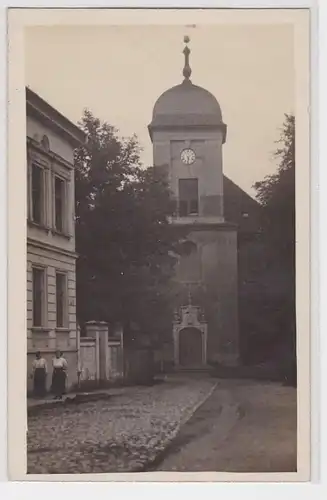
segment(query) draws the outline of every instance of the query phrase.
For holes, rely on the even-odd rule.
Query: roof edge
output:
[[[208,130],[221,130],[223,133],[223,145],[226,141],[227,133],[227,125],[223,122],[219,124],[211,125],[196,125],[198,124],[190,125],[157,125],[152,122],[148,125],[148,130],[150,138],[153,143],[153,132],[157,130],[186,130],[193,129]]]
[[[26,109],[27,115],[34,116],[58,133],[65,136],[66,140],[76,146],[84,144],[86,140],[86,135],[77,125],[72,122],[65,116],[52,106],[35,92],[28,87],[26,87]]]
[[[159,100],[167,94],[174,91],[182,90],[186,89],[199,90],[207,94],[216,101],[217,104],[220,109],[220,104],[218,100],[214,94],[207,89],[199,85],[194,84],[194,83],[189,80],[184,81],[179,84],[174,85],[171,87],[163,91],[157,99],[154,105],[154,107],[155,107]]]

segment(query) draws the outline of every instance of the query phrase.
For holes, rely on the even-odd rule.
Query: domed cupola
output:
[[[200,86],[194,85],[190,79],[191,73],[189,62],[190,48],[186,45],[183,51],[185,58],[185,62],[183,70],[184,81],[180,84],[173,87],[164,92],[157,100],[154,106],[152,120],[148,128],[151,138],[153,131],[166,129],[193,128],[217,128],[223,130],[223,142],[225,142],[226,136],[226,126],[223,122],[221,108],[216,98],[208,91]],[[189,43],[189,37],[184,38],[185,43]]]

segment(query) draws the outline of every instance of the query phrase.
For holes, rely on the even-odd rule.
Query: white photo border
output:
[[[311,23],[312,32],[311,65],[312,111],[311,129],[312,137],[311,201],[312,245],[311,249],[312,293],[312,371],[313,455],[311,484],[286,484],[280,485],[251,483],[247,484],[237,483],[230,485],[223,483],[179,484],[167,483],[158,485],[151,483],[144,484],[110,483],[79,483],[6,483],[4,490],[4,498],[18,497],[22,492],[25,497],[29,489],[34,497],[38,487],[38,494],[56,496],[60,495],[106,493],[105,488],[110,487],[112,493],[123,494],[123,492],[145,496],[176,493],[178,494],[192,492],[194,487],[201,487],[201,495],[220,494],[250,496],[256,498],[265,494],[267,498],[275,498],[276,494],[286,498],[293,494],[297,497],[301,496],[302,489],[311,488],[303,493],[309,495],[314,498],[326,498],[322,491],[326,485],[326,433],[323,429],[326,421],[326,403],[322,380],[326,380],[326,364],[321,356],[326,356],[326,339],[322,334],[327,328],[326,308],[322,302],[327,293],[325,256],[327,244],[324,240],[324,219],[323,214],[327,212],[326,199],[323,195],[326,188],[326,173],[322,166],[327,164],[326,151],[326,98],[322,90],[326,87],[326,36],[323,26],[327,25],[327,6],[322,0],[320,7],[319,55],[316,39],[316,10]],[[303,1],[291,2],[228,2],[207,0],[206,2],[181,1],[177,2],[143,2],[136,5],[133,1],[115,2],[98,1],[91,7],[198,7],[269,8],[312,7],[312,2]],[[6,118],[7,96],[5,75],[6,61],[6,12],[5,7],[90,7],[90,2],[66,1],[60,0],[56,2],[43,1],[35,2],[26,1],[6,3],[1,0],[0,30],[3,47],[0,62],[0,73],[4,76],[1,97],[2,117]],[[0,199],[2,204],[0,215],[0,226],[2,235],[6,235],[7,227],[6,206],[6,185],[7,181],[6,168],[6,119],[1,121],[2,130],[0,148],[2,159],[0,163],[1,187]],[[1,332],[7,332],[6,311],[6,271],[7,265],[6,238],[1,237],[0,242],[3,276],[1,272],[1,295],[0,308]],[[1,393],[6,394],[6,351],[7,347],[6,335],[1,335],[1,366],[3,373],[0,379],[4,389]],[[4,442],[4,454],[1,445],[0,464],[0,479],[6,481],[6,442]],[[5,404],[0,407],[1,430],[6,428],[7,413]],[[320,59],[319,74],[321,92],[318,99],[318,54]],[[319,440],[322,447],[315,446]],[[320,162],[318,166],[318,149]]]

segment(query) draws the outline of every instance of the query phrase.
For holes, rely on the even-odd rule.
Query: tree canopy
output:
[[[255,183],[258,201],[262,204],[264,211],[264,237],[266,245],[267,267],[265,277],[267,292],[265,300],[269,311],[266,316],[266,320],[275,330],[276,341],[282,346],[282,356],[286,356],[288,365],[292,367],[290,376],[294,378],[294,369],[296,357],[295,277],[295,116],[286,113],[275,153],[278,164],[277,172],[261,181]],[[272,299],[271,290],[277,284],[277,293]]]
[[[285,120],[282,127],[280,137],[277,142],[278,146],[274,154],[278,162],[278,168],[276,173],[267,177],[262,181],[256,182],[254,186],[257,191],[257,199],[263,206],[265,211],[266,231],[273,250],[278,253],[278,257],[291,272],[294,266],[295,224],[295,118],[293,115],[285,114]]]
[[[79,255],[77,263],[77,316],[80,323],[91,320],[99,320],[113,322],[135,323],[143,330],[153,332],[163,326],[162,318],[166,317],[167,310],[170,306],[170,281],[175,261],[172,252],[175,243],[173,233],[168,228],[173,209],[165,171],[155,167],[143,168],[140,159],[140,148],[136,138],[120,138],[116,129],[105,122],[101,122],[90,111],[86,110],[80,124],[87,137],[87,144],[75,152],[76,248]]]

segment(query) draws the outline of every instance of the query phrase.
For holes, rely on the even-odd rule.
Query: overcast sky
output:
[[[190,36],[192,81],[213,93],[220,103],[224,120],[227,125],[227,141],[224,147],[224,173],[248,192],[253,194],[252,186],[254,182],[275,171],[276,165],[271,158],[285,113],[294,112],[294,85],[293,28],[289,24],[257,25],[206,25],[193,27],[175,26],[74,26],[35,27],[26,29],[26,84],[75,123],[80,119],[84,108],[88,108],[98,117],[119,129],[120,135],[127,136],[136,133],[143,149],[142,158],[145,165],[152,165],[152,147],[147,128],[151,118],[154,103],[161,93],[182,81],[183,53],[183,38],[186,33]]]

